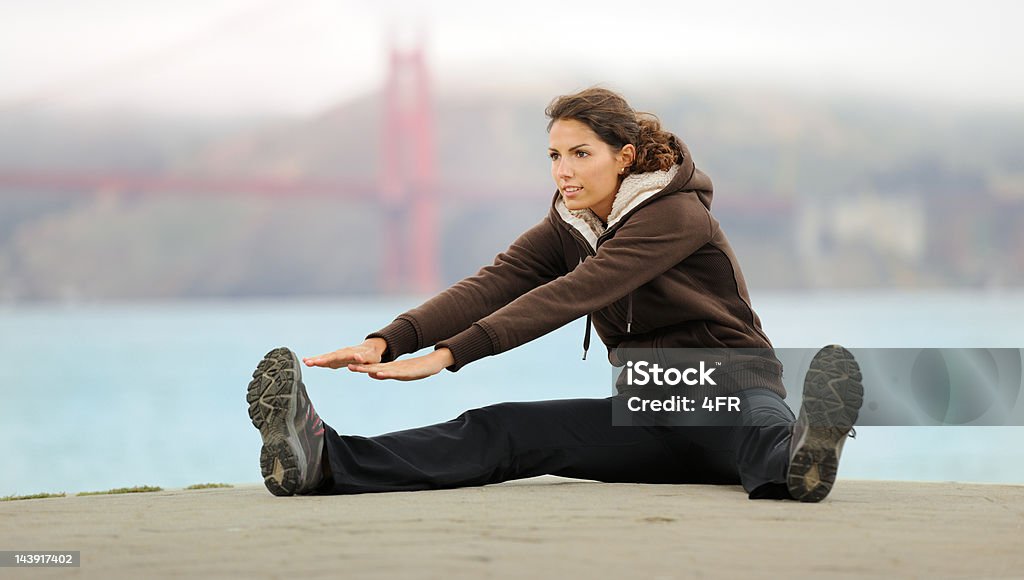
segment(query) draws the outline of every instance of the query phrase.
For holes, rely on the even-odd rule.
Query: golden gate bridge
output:
[[[401,291],[428,294],[439,289],[439,201],[456,199],[468,203],[490,203],[504,199],[524,200],[523,190],[509,191],[496,190],[493,185],[440,185],[438,181],[434,116],[429,73],[423,47],[421,43],[409,49],[400,49],[393,43],[390,48],[389,68],[383,89],[379,171],[374,180],[251,177],[243,176],[211,177],[148,173],[135,173],[115,170],[87,171],[52,169],[28,171],[0,171],[0,191],[51,191],[68,192],[78,195],[94,195],[114,191],[126,196],[171,194],[205,196],[218,195],[222,192],[278,198],[324,196],[335,199],[374,200],[383,207],[385,218],[382,224],[384,251],[378,287],[389,292]],[[755,198],[745,197],[741,202],[716,199],[716,208],[750,217],[785,214],[793,208],[787,199],[774,196]],[[553,189],[539,186],[536,191],[546,192],[537,201],[544,204]],[[486,201],[481,201],[480,191],[487,191]]]

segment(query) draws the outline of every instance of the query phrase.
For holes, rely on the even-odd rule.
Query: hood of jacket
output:
[[[713,196],[713,187],[710,178],[695,167],[687,147],[679,140],[683,150],[682,162],[673,166],[669,170],[631,174],[623,179],[618,190],[615,194],[611,211],[606,224],[590,209],[572,210],[568,209],[560,192],[556,189],[552,203],[552,210],[563,223],[575,230],[588,242],[592,249],[596,251],[598,238],[603,234],[621,224],[629,214],[649,201],[659,196],[678,191],[694,191],[702,203],[710,210]]]
[[[636,210],[657,197],[680,191],[693,191],[704,206],[710,211],[713,194],[713,186],[710,178],[695,167],[687,146],[677,138],[682,148],[682,161],[667,170],[632,174],[624,178],[613,200],[612,208],[605,224],[591,209],[571,210],[567,208],[560,192],[556,188],[551,211],[564,225],[578,232],[589,245],[591,250],[596,253],[600,238],[617,228]],[[583,359],[585,360],[591,341],[592,313],[587,313],[583,343]],[[633,291],[627,297],[626,334],[631,333],[633,313]]]

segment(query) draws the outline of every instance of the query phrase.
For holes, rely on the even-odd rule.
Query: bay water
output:
[[[261,439],[247,417],[246,384],[263,354],[276,346],[289,346],[303,357],[354,344],[422,300],[422,296],[388,299],[289,300],[234,300],[0,307],[0,441],[5,459],[0,474],[0,495],[95,490],[145,484],[174,488],[202,482],[258,483]],[[611,371],[601,342],[595,340],[587,361],[582,361],[583,320],[578,321],[517,349],[417,382],[378,381],[346,370],[302,369],[308,391],[323,419],[341,433],[371,435],[448,420],[467,409],[497,402],[609,396]],[[915,292],[859,291],[846,293],[757,293],[753,302],[768,334],[777,347],[817,347],[834,342],[853,347],[1024,347],[1024,292]],[[845,448],[839,477],[921,481],[958,481],[1024,484],[1024,427],[862,427]]]

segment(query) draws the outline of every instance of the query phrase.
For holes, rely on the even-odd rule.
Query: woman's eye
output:
[[[585,151],[579,150],[576,153],[578,157],[584,157],[589,155],[589,153]]]
[[[550,153],[549,156],[551,160],[555,160],[558,158],[558,154],[556,153]]]

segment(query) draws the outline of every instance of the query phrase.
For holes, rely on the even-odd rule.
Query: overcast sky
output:
[[[376,90],[384,77],[388,26],[396,21],[401,41],[418,21],[427,32],[428,57],[436,84],[473,91],[514,91],[567,79],[563,93],[597,81],[616,88],[641,83],[691,86],[754,83],[817,93],[848,93],[1004,108],[1024,108],[1024,76],[1018,70],[1024,58],[1024,35],[1019,31],[1024,4],[1011,1],[861,0],[857,2],[743,0],[688,2],[565,2],[522,0],[503,2],[437,1],[433,2],[294,0],[0,0],[0,114],[36,108],[125,108],[205,115],[272,113],[311,114],[337,101]]]

